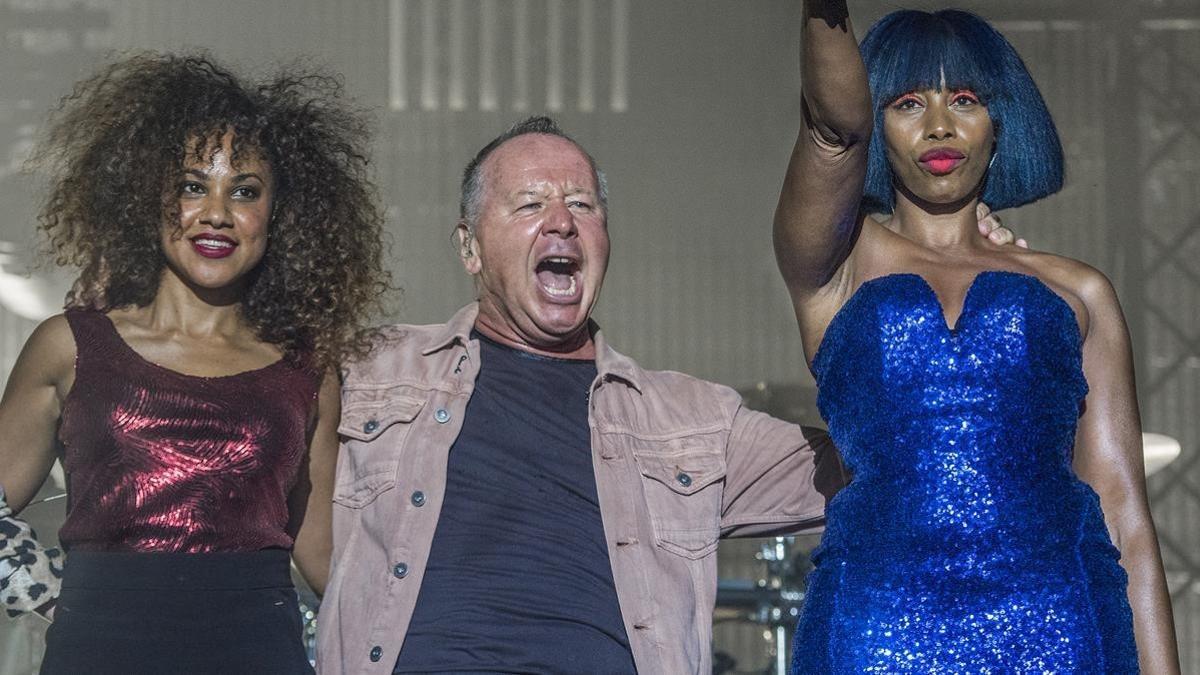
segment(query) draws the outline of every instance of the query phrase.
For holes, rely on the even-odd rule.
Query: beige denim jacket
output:
[[[642,370],[633,360],[611,349],[593,324],[598,374],[591,388],[589,419],[596,485],[616,591],[636,665],[642,674],[711,673],[711,629],[717,577],[715,549],[720,536],[746,536],[817,530],[822,526],[826,497],[817,489],[818,452],[832,491],[844,480],[828,437],[744,408],[735,390],[674,372]],[[349,367],[342,390],[341,445],[334,498],[334,551],[331,577],[318,620],[318,669],[325,674],[390,673],[400,652],[419,591],[443,499],[448,452],[458,435],[479,368],[479,344],[469,338],[478,308],[470,304],[443,325],[387,327],[383,344],[367,361]]]

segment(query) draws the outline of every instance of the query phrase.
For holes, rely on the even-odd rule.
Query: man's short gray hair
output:
[[[460,200],[460,217],[470,230],[474,230],[481,210],[484,185],[483,172],[483,165],[488,156],[505,142],[519,136],[529,134],[542,134],[560,137],[574,144],[588,160],[596,181],[600,206],[607,212],[607,201],[608,195],[606,178],[591,155],[576,141],[565,133],[554,120],[546,116],[533,116],[518,122],[484,146],[467,165],[463,173]]]

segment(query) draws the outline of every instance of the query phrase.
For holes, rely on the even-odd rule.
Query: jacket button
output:
[[[411,502],[414,506],[419,507],[423,506],[426,502],[426,498],[423,492],[418,490],[413,492],[411,496]]]
[[[373,419],[366,422],[363,426],[363,432],[369,434],[373,432],[378,429],[379,425],[378,421]]]
[[[443,424],[449,421],[451,416],[449,411],[444,408],[440,408],[435,412],[434,417],[438,423]]]
[[[407,574],[409,569],[407,564],[403,562],[399,562],[394,565],[393,570],[393,575],[397,578],[404,578]]]
[[[692,484],[693,480],[691,476],[685,472],[681,472],[677,474],[676,479],[680,485],[684,487],[688,487]]]
[[[372,648],[369,654],[369,657],[372,662],[378,662],[382,657],[383,651],[381,647],[377,645]]]

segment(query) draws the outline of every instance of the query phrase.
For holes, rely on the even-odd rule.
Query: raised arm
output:
[[[1169,674],[1180,672],[1171,606],[1156,534],[1147,498],[1140,427],[1129,337],[1116,294],[1107,279],[1095,271],[1083,284],[1081,295],[1089,312],[1089,329],[1084,344],[1084,370],[1089,386],[1085,410],[1080,420],[1075,449],[1075,470],[1098,492],[1108,529],[1121,554],[1121,563],[1129,577],[1128,595],[1134,615],[1134,627],[1141,672]]]
[[[301,520],[293,551],[293,560],[307,583],[317,595],[323,595],[328,580],[332,550],[332,498],[335,470],[339,445],[337,431],[340,414],[340,396],[338,376],[331,371],[324,376],[319,395],[317,417],[302,475],[290,498],[293,517]]]
[[[774,241],[777,260],[794,301],[798,306],[833,279],[849,252],[856,229],[862,223],[859,211],[865,177],[868,145],[874,121],[867,75],[851,27],[845,0],[805,0],[801,58],[801,71],[803,94],[801,127],[789,164],[774,221]]]

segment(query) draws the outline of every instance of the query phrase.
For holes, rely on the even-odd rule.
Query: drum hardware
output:
[[[763,562],[764,575],[757,580],[743,579],[722,579],[718,581],[716,608],[714,614],[714,622],[741,622],[763,626],[762,636],[767,645],[771,664],[766,672],[783,674],[788,672],[789,659],[788,638],[798,619],[804,599],[804,577],[811,568],[806,546],[800,545],[791,537],[774,537],[763,542],[754,559]],[[732,672],[737,663],[727,654],[723,654],[732,662],[724,672]]]
[[[756,581],[736,579],[723,579],[718,582],[717,605],[713,620],[718,622],[731,621],[746,622],[769,626],[782,623],[790,625],[798,617],[799,609],[803,599],[803,591],[792,591],[770,588],[762,580]]]

